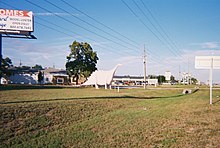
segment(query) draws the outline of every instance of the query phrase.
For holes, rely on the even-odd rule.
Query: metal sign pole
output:
[[[213,68],[213,58],[211,58],[211,62],[210,75],[210,104],[212,104],[212,86],[213,88],[212,84],[213,86],[212,82]]]

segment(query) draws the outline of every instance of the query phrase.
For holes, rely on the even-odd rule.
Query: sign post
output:
[[[2,72],[2,56],[3,58],[2,53],[2,35],[0,33],[0,72]],[[0,84],[1,86],[1,82],[2,74],[0,74]]]
[[[211,58],[211,62],[210,75],[210,81],[209,79],[210,83],[209,86],[210,84],[210,104],[212,104],[212,91],[213,85],[212,81],[213,75],[213,58]]]
[[[212,83],[213,79],[213,69],[220,69],[220,56],[196,56],[195,59],[195,68],[198,69],[209,69],[210,71],[209,81],[210,89],[210,104],[212,104],[212,95],[213,81]]]

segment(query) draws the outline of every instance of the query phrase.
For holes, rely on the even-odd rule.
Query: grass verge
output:
[[[218,90],[213,91],[214,100],[214,104],[209,106],[209,94],[208,90],[196,91],[195,93],[187,95],[181,95],[182,89],[173,89],[169,90],[165,89],[155,90],[131,89],[124,89],[117,93],[117,90],[95,90],[91,88],[78,89],[65,88],[57,89],[39,89],[5,90],[0,92],[0,114],[1,118],[0,125],[0,147],[99,147],[192,147],[220,147],[220,109],[219,111],[220,104],[219,99],[215,97],[220,95]]]

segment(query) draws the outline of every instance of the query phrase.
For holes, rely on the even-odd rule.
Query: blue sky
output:
[[[7,56],[11,58],[14,65],[19,65],[20,60],[25,65],[32,66],[36,64],[40,64],[44,67],[51,67],[54,65],[58,68],[65,68],[66,58],[70,51],[68,46],[75,40],[82,42],[88,42],[99,55],[98,70],[111,69],[118,64],[123,64],[116,73],[118,75],[143,75],[143,54],[144,44],[147,51],[147,74],[163,74],[169,70],[178,79],[180,66],[180,72],[188,72],[188,62],[190,72],[195,77],[202,81],[206,82],[209,74],[209,70],[196,70],[194,65],[195,55],[211,55],[212,53],[216,56],[220,55],[220,10],[219,8],[220,4],[219,0],[150,0],[83,0],[77,1],[63,0],[70,5],[66,5],[63,1],[59,0],[54,1],[48,0],[49,2],[42,0],[29,0],[31,3],[27,1],[9,0],[11,1],[0,1],[0,8],[27,10],[33,11],[34,15],[34,30],[33,34],[39,39],[35,40],[15,39],[3,38],[3,57]],[[214,82],[220,82],[219,75],[220,71],[214,70]],[[94,19],[89,18],[88,15]],[[76,8],[81,11],[72,8]]]

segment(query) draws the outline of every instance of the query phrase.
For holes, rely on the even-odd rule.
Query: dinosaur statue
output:
[[[100,85],[101,86],[105,86],[105,89],[107,89],[107,86],[110,85],[111,85],[112,80],[115,73],[115,72],[120,65],[121,67],[121,64],[119,64],[116,66],[111,70],[105,71],[107,70],[97,70],[93,72],[86,82],[82,84],[83,86],[94,85],[95,85],[96,89],[98,89]]]

